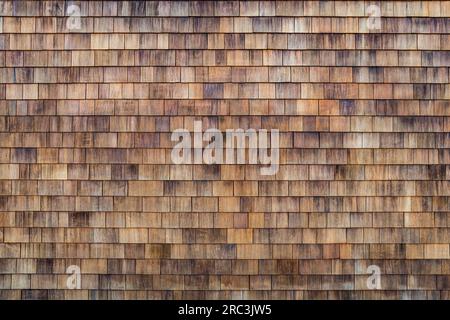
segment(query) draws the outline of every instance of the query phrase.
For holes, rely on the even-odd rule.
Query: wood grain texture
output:
[[[0,8],[0,299],[449,299],[450,287],[450,85],[450,1],[380,1],[380,29],[368,29],[368,1],[1,1]],[[259,165],[173,164],[171,132],[181,127],[193,131],[195,121],[202,121],[203,128],[234,129],[280,129],[280,170],[273,176],[260,175]],[[381,268],[381,290],[371,290],[366,284],[370,264]],[[81,289],[67,288],[67,266],[81,267]],[[68,5],[79,5],[80,28],[68,29]]]

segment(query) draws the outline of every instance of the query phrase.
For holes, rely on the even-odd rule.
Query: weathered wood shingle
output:
[[[373,30],[366,1],[80,1],[80,20],[66,12],[69,2],[4,1],[0,5],[0,299],[215,299],[219,298],[280,299],[447,299],[450,287],[449,206],[450,189],[449,26],[450,6],[448,1],[380,1],[380,16]],[[181,128],[194,130],[194,121],[201,121],[204,129],[276,129],[280,130],[279,171],[273,176],[262,175],[257,164],[173,164],[171,132]],[[80,290],[66,288],[67,266],[79,266],[83,280]],[[381,270],[381,289],[376,291],[367,287],[368,268],[373,264]]]

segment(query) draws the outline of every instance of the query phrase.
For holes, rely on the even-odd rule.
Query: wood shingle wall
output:
[[[401,298],[450,299],[450,85],[450,1],[322,1],[180,2],[110,1],[0,1],[0,299],[183,299],[292,299]],[[171,132],[182,127],[192,131],[194,120],[202,120],[203,128],[234,129],[278,129],[280,133],[280,168],[274,176],[260,175],[260,165],[172,164]],[[73,264],[81,270],[81,290],[67,288],[67,268]],[[381,290],[367,288],[368,266],[373,265],[380,267]],[[379,28],[371,29],[369,5],[374,4],[380,11]]]

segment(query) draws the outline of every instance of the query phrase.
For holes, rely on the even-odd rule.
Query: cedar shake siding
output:
[[[0,1],[0,299],[450,299],[450,85],[450,1],[378,1],[324,1]],[[261,163],[234,164],[172,163],[172,133],[179,128],[193,131],[195,121],[200,121],[204,129],[262,129],[279,131],[279,168],[274,175],[261,175]],[[371,265],[380,270],[380,288],[368,287]],[[71,289],[68,284],[74,268],[80,269],[80,288]]]

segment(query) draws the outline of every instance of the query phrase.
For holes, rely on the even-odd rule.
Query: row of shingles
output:
[[[3,299],[47,300],[78,299],[105,300],[109,299],[114,300],[124,299],[129,300],[145,300],[149,299],[153,300],[170,299],[178,300],[182,299],[193,300],[210,300],[217,299],[221,300],[242,299],[258,300],[277,299],[292,299],[319,300],[366,299],[370,300],[381,299],[404,299],[421,300],[428,299],[432,300],[441,299],[448,299],[449,291],[443,290],[371,290],[292,290],[180,290],[153,290],[149,291],[141,290],[69,290],[33,290],[26,289],[22,290],[7,290],[0,291],[0,294]]]
[[[104,242],[103,238],[110,238],[117,242],[119,237],[115,228],[129,227],[134,228],[144,227],[151,229],[148,238],[155,239],[161,243],[168,242],[175,243],[186,237],[192,243],[202,243],[206,239],[217,239],[212,242],[223,241],[227,238],[237,239],[236,242],[242,243],[254,241],[264,243],[263,236],[272,236],[274,243],[291,243],[290,236],[295,237],[289,229],[304,228],[304,237],[300,233],[297,237],[311,243],[312,236],[325,232],[317,229],[323,229],[327,227],[340,228],[355,228],[356,232],[348,235],[355,238],[363,235],[363,228],[375,228],[376,233],[366,229],[366,235],[381,242],[388,242],[387,237],[395,231],[401,238],[393,238],[391,242],[397,243],[404,238],[407,243],[430,243],[437,242],[442,243],[447,241],[448,212],[378,212],[370,213],[350,212],[323,212],[319,211],[295,213],[291,212],[267,212],[263,213],[253,212],[248,214],[225,212],[220,214],[208,212],[185,212],[181,211],[173,212],[172,216],[167,212],[149,212],[137,213],[115,212],[119,220],[115,221],[105,212],[51,212],[39,211],[35,212],[27,211],[10,212],[4,212],[2,219],[2,227],[9,228],[18,228],[19,234],[5,230],[4,239],[22,238],[28,241],[40,237],[46,240],[57,237],[59,242],[64,242],[65,233],[57,227],[68,228],[68,238],[74,236],[71,232],[80,228],[94,228],[91,234],[86,234],[87,238],[95,238],[99,243]],[[423,229],[400,229],[406,226],[410,228],[420,228],[423,223]],[[113,228],[110,234],[101,228]],[[36,228],[31,234],[26,228]],[[127,233],[123,232],[122,238],[126,239]],[[190,227],[200,229],[188,231]],[[256,229],[254,232],[242,228]],[[207,229],[214,227],[225,230]],[[232,228],[240,228],[243,230],[232,230]],[[227,236],[225,228],[229,228]],[[154,228],[164,228],[158,231]],[[324,242],[323,237],[319,242]],[[338,220],[342,217],[343,222]]]
[[[268,253],[264,258],[285,259],[308,258],[301,255],[302,244],[318,244],[316,245],[347,243],[353,244],[362,243],[373,245],[386,246],[394,244],[404,244],[408,251],[405,257],[409,259],[449,259],[448,241],[448,228],[430,223],[426,224],[429,219],[434,217],[433,213],[404,213],[405,226],[399,222],[395,228],[390,224],[386,229],[367,223],[364,228],[360,227],[347,226],[345,221],[326,225],[323,213],[313,214],[289,214],[290,220],[298,219],[297,215],[312,220],[301,228],[297,225],[291,226],[287,224],[270,228],[262,228],[256,225],[242,226],[249,228],[235,229],[224,229],[233,225],[219,225],[215,226],[211,223],[203,228],[183,229],[181,227],[191,227],[192,223],[184,226],[162,226],[156,222],[149,226],[150,214],[141,214],[140,218],[126,216],[130,224],[136,221],[143,221],[147,223],[137,226],[129,225],[118,228],[97,228],[88,226],[84,228],[67,228],[62,225],[57,228],[34,228],[8,227],[4,228],[3,244],[27,244],[51,242],[56,244],[73,243],[141,244],[152,243],[164,243],[176,246],[181,242],[185,243],[185,248],[195,248],[199,250],[203,245],[232,243],[237,245],[237,259],[257,259],[253,254],[245,251],[247,247],[256,248],[262,245],[266,248],[273,247],[273,254]],[[263,218],[286,219],[287,214],[274,214],[266,213]],[[203,218],[211,220],[213,214],[205,213]],[[187,255],[175,255],[174,258],[189,259]],[[367,258],[382,258],[372,252]],[[168,214],[152,214],[166,219]],[[335,217],[340,218],[340,213],[329,213]],[[9,258],[8,252],[2,258]],[[382,213],[377,215],[378,218],[383,217]],[[403,258],[399,255],[391,258]],[[191,212],[185,215],[194,216]],[[391,222],[393,217],[387,217]],[[315,224],[309,228],[308,224]],[[276,251],[282,249],[286,252]],[[440,215],[445,217],[446,213]],[[201,255],[204,259],[208,257]]]
[[[175,260],[166,258],[154,259],[145,259],[139,254],[133,259],[102,258],[98,259],[77,259],[69,260],[58,258],[30,258],[19,260],[8,258],[1,260],[0,265],[3,274],[47,274],[51,273],[60,274],[65,274],[65,263],[70,262],[82,266],[85,274],[89,275],[96,274],[157,274],[204,275],[205,270],[210,274],[217,273],[231,275],[293,275],[297,274],[312,275],[335,275],[339,274],[346,275],[365,274],[367,267],[374,264],[378,265],[383,274],[390,275],[399,275],[407,273],[418,275],[447,275],[449,268],[449,260],[430,260],[426,261],[417,259],[401,260],[402,259],[374,260],[337,259],[332,255],[328,254],[322,255],[321,249],[316,244],[316,250],[311,250],[300,259],[234,260],[190,259]],[[329,259],[322,261],[324,257]]]
[[[409,67],[413,68],[420,67],[448,67],[450,55],[447,51],[413,50],[372,50],[368,49],[336,50],[245,50],[238,49],[184,50],[81,50],[51,51],[47,50],[39,51],[32,50],[8,51],[0,52],[1,66],[6,67],[33,67],[37,68],[48,67],[120,67],[144,67],[148,66],[159,67],[267,67],[356,67],[368,67],[376,69],[383,67]],[[130,72],[137,69],[131,68]]]
[[[361,196],[318,196],[300,197],[296,196],[250,197],[214,197],[210,196],[202,197],[153,197],[149,196],[141,197],[114,197],[92,196],[81,197],[69,196],[42,196],[25,195],[21,196],[2,196],[2,210],[7,211],[62,211],[107,211],[122,212],[128,210],[132,211],[159,212],[191,212],[198,213],[219,212],[219,208],[224,212],[235,213],[251,211],[258,212],[296,212],[302,208],[307,212],[358,212],[357,202],[364,210],[375,212],[386,210],[397,212],[414,212],[427,211],[448,212],[448,196],[392,196],[388,197],[382,196],[371,197]]]
[[[317,98],[325,100],[335,99],[344,100],[383,100],[387,99],[418,100],[430,99],[435,100],[448,100],[450,96],[450,84],[362,84],[344,83],[318,84],[292,83],[212,83],[166,83],[110,84],[96,84],[88,85],[80,83],[78,84],[7,84],[3,86],[3,99],[10,100],[83,100],[87,98],[109,100],[136,99],[140,100],[153,99],[159,100],[165,97],[172,99],[229,99],[233,100],[240,99],[312,99]]]
[[[219,261],[227,261],[254,260],[263,261],[270,260],[285,261],[294,259],[299,260],[315,260],[328,261],[332,259],[361,261],[368,260],[387,260],[419,261],[423,264],[435,265],[437,260],[443,262],[448,260],[448,244],[415,244],[393,243],[316,243],[294,244],[245,244],[241,243],[233,244],[189,244],[155,243],[151,244],[129,243],[74,243],[68,244],[67,243],[2,243],[2,259],[29,259],[21,261],[23,265],[32,266],[33,259],[61,259],[68,262],[78,259],[92,260],[105,259],[124,259],[132,261],[139,260],[140,265],[165,259],[174,260],[200,260],[211,259]],[[25,273],[33,273],[33,269],[23,269]],[[447,272],[428,271],[432,273],[444,274]],[[413,274],[428,274],[424,271],[417,272]],[[4,273],[9,274],[6,269]]]
[[[305,148],[291,150],[282,149],[279,164],[283,166],[281,171],[273,177],[263,177],[257,171],[260,165],[248,165],[247,170],[225,162],[222,168],[214,166],[206,167],[199,165],[188,164],[180,165],[178,170],[171,162],[171,149],[136,149],[131,153],[124,148],[83,148],[83,147],[63,149],[59,153],[54,149],[41,150],[39,156],[47,154],[49,160],[41,159],[37,164],[30,158],[29,165],[24,162],[11,164],[6,164],[3,160],[2,169],[7,171],[1,173],[2,179],[17,179],[21,177],[32,179],[46,180],[51,179],[82,179],[86,178],[95,179],[103,177],[115,180],[120,180],[117,170],[111,174],[112,170],[131,169],[135,170],[134,176],[142,180],[162,180],[166,179],[183,180],[199,179],[250,180],[260,179],[265,180],[306,180],[310,179],[323,180],[336,180],[357,179],[384,180],[445,179],[446,164],[449,156],[447,148],[436,150],[430,148],[406,149],[392,146],[374,151],[369,145],[362,148],[353,144],[354,148],[347,150],[343,148],[329,148],[321,150],[315,149],[314,145],[311,144]],[[31,144],[25,146],[27,152],[32,152],[33,148],[53,148],[59,145]],[[289,178],[284,170],[295,169],[299,171],[295,177]],[[350,170],[350,165],[360,165],[352,174],[345,170]],[[61,156],[61,164],[53,164],[51,159],[57,159]],[[9,157],[9,149],[2,149],[2,155]],[[408,163],[410,172],[400,167]],[[161,167],[157,175],[154,169],[157,164]],[[380,165],[387,165],[384,171],[380,170]],[[77,169],[76,163],[86,163]],[[315,137],[304,136],[311,141]],[[320,170],[325,170],[324,166],[330,166],[325,172]],[[366,176],[362,170],[367,169]],[[93,153],[98,150],[97,156]]]
[[[128,67],[81,67],[77,66],[67,67],[34,67],[10,66],[2,69],[0,83],[7,84],[93,83],[193,83],[237,83],[243,85],[247,83],[320,83],[324,84],[333,83],[342,83],[403,84],[407,88],[415,84],[433,84],[440,83],[444,84],[449,82],[448,67],[395,66],[359,67],[337,66],[323,66],[319,67],[311,66],[209,66],[205,67],[192,66]]]
[[[166,38],[167,34],[202,33],[208,33],[213,37],[218,33],[269,33],[278,36],[282,33],[379,33],[375,30],[368,29],[367,17],[356,18],[352,17],[276,17],[272,18],[262,17],[193,17],[171,18],[139,17],[124,18],[120,17],[80,17],[80,26],[76,29],[67,29],[67,17],[16,17],[3,17],[3,33],[19,34],[61,33],[107,33],[111,34],[118,33],[145,33],[155,37],[160,33]],[[380,17],[381,28],[385,34],[400,33],[398,34],[411,33],[424,34],[431,33],[446,34],[448,29],[448,20],[444,17],[397,17],[393,18],[385,17]]]
[[[20,195],[24,189],[27,194],[44,196],[53,194],[72,196],[76,195],[85,196],[91,194],[95,196],[188,196],[264,196],[344,196],[413,196],[417,195],[428,196],[448,196],[450,191],[448,187],[449,182],[445,178],[445,173],[437,177],[439,180],[411,180],[395,180],[394,176],[384,180],[379,177],[370,178],[366,176],[366,180],[362,180],[362,177],[355,177],[360,180],[345,178],[344,168],[333,168],[332,173],[322,174],[320,170],[331,170],[321,165],[316,165],[305,169],[310,171],[309,176],[305,173],[301,180],[289,181],[269,181],[247,180],[237,178],[232,180],[221,180],[222,175],[220,173],[212,175],[201,166],[196,166],[192,181],[186,179],[166,181],[168,176],[154,176],[149,179],[144,174],[131,177],[112,177],[112,180],[86,180],[92,176],[87,175],[83,177],[69,176],[70,181],[47,180],[55,177],[40,177],[36,180],[23,181],[19,180],[0,180],[1,195]],[[376,172],[377,167],[366,167],[372,174]],[[2,175],[2,179],[11,179],[11,176]],[[14,167],[1,167],[6,170]],[[119,180],[126,178],[130,180]]]
[[[302,195],[321,195],[321,189],[326,187],[333,195],[342,194],[356,196],[364,195],[358,190],[358,186],[365,186],[367,180],[373,181],[374,185],[368,187],[366,195],[386,195],[387,191],[400,195],[424,195],[431,196],[439,194],[446,195],[446,179],[448,179],[448,166],[442,164],[445,159],[433,165],[419,164],[413,165],[406,158],[404,163],[368,163],[366,154],[362,154],[366,159],[341,163],[329,159],[319,164],[315,163],[318,158],[316,150],[310,149],[311,153],[301,152],[305,156],[309,156],[310,160],[296,164],[284,164],[281,172],[274,177],[262,177],[258,173],[259,166],[249,166],[247,171],[238,165],[228,165],[208,167],[201,165],[184,165],[178,166],[168,165],[161,161],[146,160],[143,164],[136,164],[137,160],[123,161],[112,164],[107,160],[115,153],[106,154],[107,158],[87,163],[81,159],[72,163],[53,164],[49,163],[35,164],[27,164],[22,161],[20,164],[1,164],[2,174],[0,178],[10,180],[24,178],[32,179],[30,184],[12,183],[6,180],[2,182],[2,192],[17,194],[17,190],[24,188],[32,193],[45,195],[51,190],[60,194],[74,194],[77,190],[77,181],[91,180],[114,180],[110,182],[105,181],[99,188],[107,195],[124,195],[126,188],[126,181],[123,186],[119,184],[121,180],[139,180],[142,182],[133,182],[133,187],[154,183],[142,180],[180,180],[172,183],[166,182],[164,186],[164,194],[171,195],[182,194],[183,187],[193,187],[192,193],[206,193],[203,189],[216,187],[218,191],[210,190],[210,194],[225,194],[228,187],[237,194],[246,192],[250,195],[256,192],[266,195],[287,194],[292,195],[293,190]],[[285,169],[295,169],[300,172],[289,178],[286,174]],[[313,190],[305,191],[314,184],[307,180],[321,180]],[[322,152],[320,158],[330,157],[331,152]],[[291,181],[281,182],[269,182],[274,178]],[[140,190],[134,189],[127,191],[137,195]],[[213,180],[222,180],[224,184],[214,184]],[[189,183],[188,180],[212,180],[203,182],[199,181]],[[273,188],[284,187],[289,189],[277,191]],[[69,183],[60,182],[67,179],[74,180]],[[259,182],[259,192],[256,180],[267,180]],[[250,181],[247,184],[238,180]],[[400,191],[400,186],[407,188]],[[402,184],[401,180],[408,180]],[[61,180],[50,183],[54,180]]]
[[[348,99],[344,100],[316,99],[243,99],[221,100],[202,99],[190,100],[156,99],[148,100],[144,99],[134,100],[125,99],[115,100],[98,99],[97,100],[53,100],[3,100],[0,112],[2,116],[1,130],[18,131],[17,126],[26,131],[37,130],[14,116],[31,116],[42,117],[43,125],[53,116],[96,116],[102,119],[99,124],[104,122],[105,116],[116,116],[113,121],[118,125],[122,121],[134,119],[129,117],[140,115],[135,120],[144,119],[154,125],[141,127],[151,133],[156,129],[162,133],[167,132],[167,125],[172,129],[181,126],[192,128],[194,119],[205,121],[204,126],[213,125],[222,129],[255,126],[259,128],[264,120],[266,126],[276,119],[283,120],[280,116],[288,116],[288,124],[282,126],[290,132],[305,131],[321,131],[342,132],[353,127],[353,131],[363,132],[364,126],[356,125],[351,126],[352,119],[357,122],[357,116],[367,116],[366,121],[379,132],[398,132],[398,128],[411,132],[418,131],[406,128],[421,128],[417,120],[432,114],[435,118],[430,123],[448,115],[447,100],[413,100],[385,99],[370,100]],[[82,131],[93,132],[98,131],[96,121],[89,120]],[[60,122],[60,130],[65,131],[72,126],[71,122]],[[121,132],[126,132],[131,130],[144,131],[136,124]],[[430,141],[430,145],[441,145],[443,139],[437,134],[435,144]],[[426,87],[422,88],[426,98],[430,98],[430,93]],[[5,145],[14,146],[11,139],[5,139]],[[75,118],[81,124],[89,118]],[[396,117],[396,126],[394,131],[393,120],[395,116],[403,116],[403,118]],[[266,113],[271,115],[266,118],[258,118]],[[85,144],[91,146],[93,141],[89,140]],[[11,119],[11,125],[5,119]],[[444,128],[447,121],[444,117]],[[377,119],[369,117],[385,117]],[[411,136],[407,138],[415,139]]]
[[[51,34],[46,35],[14,33],[10,34],[3,34],[0,39],[3,50],[43,50],[47,49],[58,50],[103,50],[116,49],[139,50],[162,49],[179,50],[183,49],[194,50],[223,49],[239,50],[250,49],[258,49],[262,50],[271,49],[306,50],[349,50],[353,49],[380,50],[448,50],[448,34],[356,34],[352,33],[344,34],[316,33],[279,35],[257,34],[240,34],[236,33],[226,34],[221,37],[214,37],[206,33],[178,34],[169,34],[165,36],[161,34],[127,34],[121,37],[108,34],[59,34],[55,36]]]
[[[310,156],[310,162],[335,155],[335,160],[329,159],[318,164],[304,162],[297,164],[281,164],[279,172],[273,177],[262,176],[259,171],[261,166],[253,165],[246,169],[238,165],[224,165],[220,168],[213,168],[202,165],[169,165],[159,162],[140,164],[135,160],[116,162],[112,165],[105,159],[98,161],[91,161],[87,164],[77,165],[86,162],[81,156],[78,161],[72,163],[50,164],[1,164],[2,173],[1,178],[11,180],[25,178],[32,180],[39,180],[39,185],[44,188],[46,181],[67,179],[76,180],[123,180],[177,180],[182,181],[197,180],[218,180],[233,181],[244,180],[248,181],[261,180],[290,180],[290,187],[305,196],[305,180],[340,181],[332,184],[333,194],[338,194],[337,188],[344,188],[339,192],[355,196],[362,194],[355,191],[355,187],[364,183],[362,180],[376,181],[389,180],[426,180],[416,181],[415,185],[408,183],[408,189],[403,191],[404,195],[420,194],[430,196],[440,193],[445,194],[446,182],[430,181],[428,180],[443,180],[448,179],[448,166],[443,165],[448,159],[443,157],[432,164],[411,164],[406,157],[403,162],[389,163],[382,162],[375,164],[367,162],[367,152],[362,151],[358,154],[354,154],[356,161],[339,162],[339,155],[324,151],[319,154],[314,149],[307,153],[303,149],[299,156]],[[381,187],[375,191],[372,187],[366,195],[384,195],[383,188],[392,185],[381,182],[375,182],[374,187]],[[116,191],[119,186],[103,184],[104,190],[114,190],[107,193],[114,196]],[[56,182],[48,189],[56,191],[62,190],[63,185]],[[77,181],[72,181],[70,185],[66,186],[68,194],[72,194]],[[108,152],[105,158],[112,158],[118,153]],[[4,183],[4,192],[11,188],[12,184]],[[126,171],[135,170],[132,174],[120,174],[120,170]],[[314,191],[309,191],[307,195],[319,195]],[[35,189],[35,185],[29,184],[29,191]],[[289,176],[287,171],[299,171]],[[174,193],[173,189],[168,189],[167,194]],[[360,180],[351,184],[352,180]],[[45,194],[45,188],[40,193]]]
[[[367,275],[363,274],[359,275],[252,275],[192,275],[188,276],[178,275],[121,275],[110,274],[106,275],[84,275],[84,284],[81,289],[118,290],[198,290],[202,291],[217,290],[323,290],[366,290]],[[66,290],[66,275],[0,275],[0,283],[4,289],[33,289],[38,290],[55,289]],[[449,290],[448,276],[432,276],[384,275],[382,282],[384,290],[414,290],[418,285],[423,290]]]
[[[356,2],[348,1],[324,1],[320,2],[312,1],[231,1],[175,1],[171,2],[165,1],[152,1],[148,2],[138,1],[122,1],[118,2],[106,1],[86,1],[78,4],[80,9],[80,14],[84,16],[179,16],[183,17],[192,16],[310,16],[364,16],[369,14],[371,10],[368,3],[361,1]],[[384,16],[411,16],[434,17],[447,16],[450,9],[450,4],[446,1],[383,1],[378,5]],[[4,1],[0,14],[7,16],[63,16],[70,3],[66,1],[44,1],[40,2],[30,1]]]

